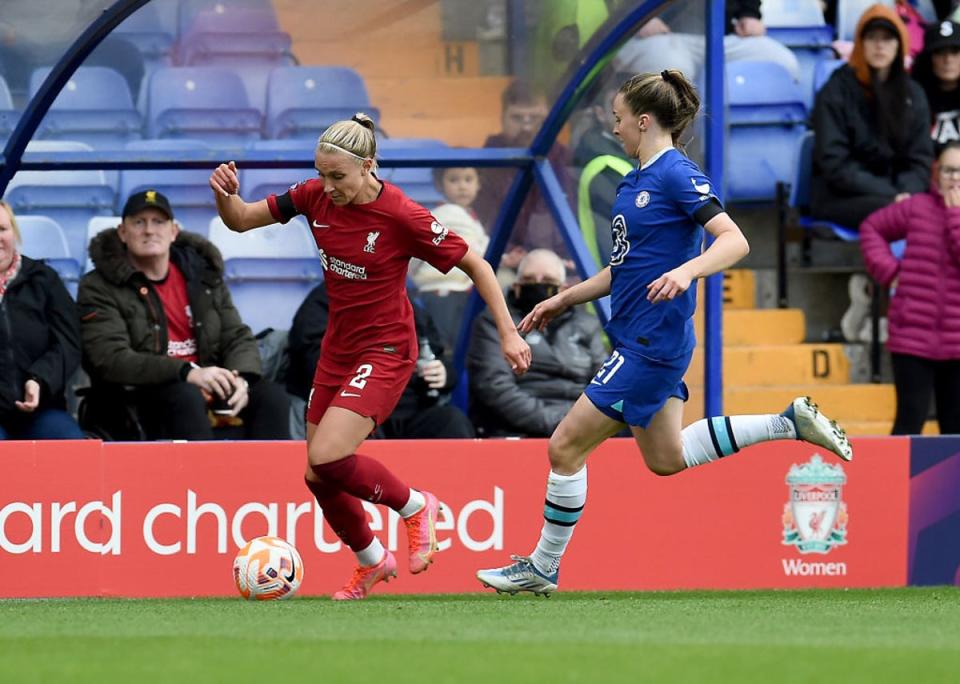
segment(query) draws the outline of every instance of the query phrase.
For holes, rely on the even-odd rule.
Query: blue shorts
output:
[[[687,401],[690,395],[683,379],[692,357],[692,352],[672,360],[655,360],[619,346],[611,354],[587,387],[584,392],[597,409],[614,420],[645,429],[670,396]]]

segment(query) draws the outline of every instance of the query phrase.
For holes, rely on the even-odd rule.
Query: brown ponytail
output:
[[[651,114],[663,128],[669,130],[675,146],[684,131],[694,120],[700,109],[700,98],[691,82],[677,69],[663,70],[660,74],[646,73],[635,75],[624,83],[618,91],[634,115],[638,116],[644,113]]]

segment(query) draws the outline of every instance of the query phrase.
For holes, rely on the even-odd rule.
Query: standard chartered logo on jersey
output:
[[[834,547],[847,544],[848,514],[846,505],[842,498],[842,488],[847,478],[841,465],[825,463],[819,454],[815,454],[809,462],[801,465],[793,464],[789,470],[786,479],[789,497],[783,512],[783,544],[795,547],[802,554],[828,554]],[[800,559],[782,559],[783,569],[786,575],[809,576],[813,575],[842,576],[847,574],[846,562],[807,562]]]
[[[348,279],[352,279],[363,280],[367,279],[366,267],[354,264],[344,261],[326,253],[323,249],[318,249],[322,267],[326,271],[330,271]]]

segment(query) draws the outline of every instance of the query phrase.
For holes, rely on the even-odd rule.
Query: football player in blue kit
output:
[[[531,556],[513,556],[510,566],[477,571],[478,580],[499,592],[549,594],[558,588],[560,561],[584,507],[587,489],[586,457],[601,443],[628,425],[650,471],[667,476],[732,455],[748,445],[772,440],[799,439],[824,447],[849,462],[853,452],[843,429],[825,417],[808,397],[798,397],[780,414],[727,416],[704,419],[682,429],[682,406],[689,396],[683,379],[693,355],[697,280],[731,267],[748,253],[749,247],[737,224],[726,213],[709,178],[677,148],[677,140],[699,111],[700,100],[693,86],[678,70],[636,75],[623,84],[613,100],[614,131],[629,156],[638,160],[638,167],[624,178],[618,189],[612,217],[613,245],[610,264],[592,277],[536,305],[518,326],[521,332],[542,329],[566,308],[611,295],[611,317],[606,330],[615,344],[612,353],[552,435],[548,449],[550,464],[542,533]],[[705,228],[715,239],[708,249],[702,249]]]

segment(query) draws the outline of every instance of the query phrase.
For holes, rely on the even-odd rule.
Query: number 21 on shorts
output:
[[[625,359],[618,351],[614,350],[608,359],[604,363],[592,382],[596,384],[607,384],[614,375],[623,365]]]

